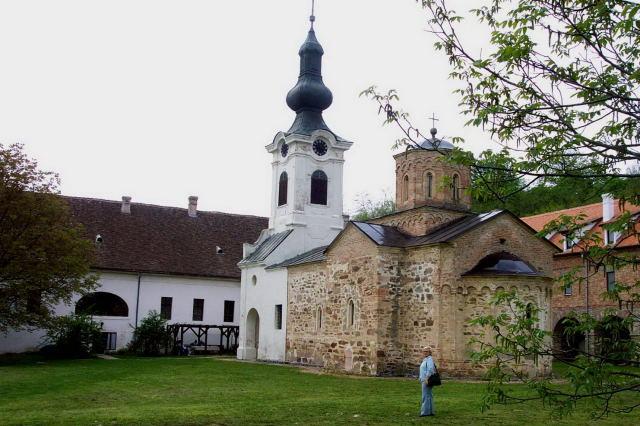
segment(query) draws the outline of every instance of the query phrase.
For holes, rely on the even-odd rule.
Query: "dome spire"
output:
[[[311,30],[315,29],[314,28],[314,23],[316,18],[315,15],[315,0],[312,0],[312,11],[310,17],[311,26]]]
[[[331,91],[325,86],[322,76],[322,58],[324,51],[316,37],[314,28],[315,16],[315,0],[312,0],[312,13],[310,17],[311,26],[306,39],[299,51],[300,61],[300,73],[296,86],[289,91],[286,100],[288,105],[296,114],[296,118],[288,133],[293,133],[309,135],[316,130],[321,130],[331,131],[323,120],[322,113],[332,104],[333,98]]]

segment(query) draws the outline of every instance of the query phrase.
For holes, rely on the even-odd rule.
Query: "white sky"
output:
[[[295,117],[284,98],[297,79],[299,68],[297,52],[307,33],[310,0],[232,1],[210,0],[0,0],[0,143],[24,142],[28,153],[39,161],[42,168],[60,173],[63,194],[119,200],[122,195],[131,195],[134,202],[186,207],[188,195],[199,195],[199,209],[268,216],[271,185],[271,159],[264,149],[278,131],[288,129]],[[325,50],[323,69],[325,82],[334,94],[334,102],[324,118],[333,131],[356,143],[347,154],[345,166],[345,211],[352,211],[357,194],[367,192],[378,198],[384,189],[393,194],[395,176],[391,145],[400,135],[394,127],[382,127],[375,104],[357,95],[370,85],[399,89],[403,108],[411,112],[417,125],[428,133],[432,111],[439,115],[439,135],[466,137],[466,148],[476,152],[492,147],[488,135],[462,125],[467,120],[459,114],[454,82],[448,80],[448,60],[433,48],[434,37],[426,31],[426,15],[414,0],[318,0],[316,33]]]

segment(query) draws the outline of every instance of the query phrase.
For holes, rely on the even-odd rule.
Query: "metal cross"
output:
[[[312,0],[312,10],[310,18],[311,25],[311,29],[313,29],[314,24],[315,20],[315,0]]]
[[[434,128],[436,127],[435,123],[436,121],[440,121],[440,120],[436,118],[436,117],[434,112],[432,115],[431,121],[432,119],[432,127]]]

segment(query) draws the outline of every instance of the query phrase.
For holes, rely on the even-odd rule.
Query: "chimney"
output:
[[[123,196],[122,198],[121,213],[126,214],[131,214],[131,199],[133,199],[129,196]]]
[[[197,217],[197,205],[198,197],[196,196],[190,196],[189,198],[188,211],[188,215],[191,217]]]
[[[602,197],[603,203],[602,208],[603,206],[603,222],[607,222],[614,218],[614,197],[610,194],[603,194]]]

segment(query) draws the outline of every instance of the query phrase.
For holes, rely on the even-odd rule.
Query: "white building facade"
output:
[[[94,272],[98,277],[98,287],[86,296],[76,295],[69,305],[60,304],[56,309],[56,315],[67,315],[79,312],[90,314],[94,320],[102,325],[103,336],[108,352],[125,348],[131,341],[136,326],[153,311],[158,312],[171,324],[238,326],[240,315],[240,271],[236,265],[241,256],[243,242],[255,240],[267,222],[266,218],[197,211],[195,197],[190,198],[190,210],[130,203],[129,197],[123,197],[123,202],[76,198],[68,198],[72,214],[86,229],[89,238],[95,239],[98,253]],[[47,343],[45,330],[11,331],[5,335],[0,334],[0,353],[15,353],[36,351]],[[216,342],[220,340],[219,330],[210,330],[208,337],[209,342]],[[186,335],[183,344],[195,343],[196,335]]]
[[[245,244],[241,269],[241,300],[240,335],[238,353],[238,359],[254,359],[285,362],[287,291],[287,264],[297,257],[320,256],[323,250],[344,229],[345,219],[343,212],[343,175],[344,155],[353,143],[343,139],[330,130],[322,118],[322,112],[332,104],[332,94],[322,81],[321,62],[323,51],[312,27],[299,53],[301,60],[299,81],[287,96],[287,103],[297,114],[290,131],[278,133],[266,149],[272,158],[271,212],[268,229],[264,230],[255,244]]]

